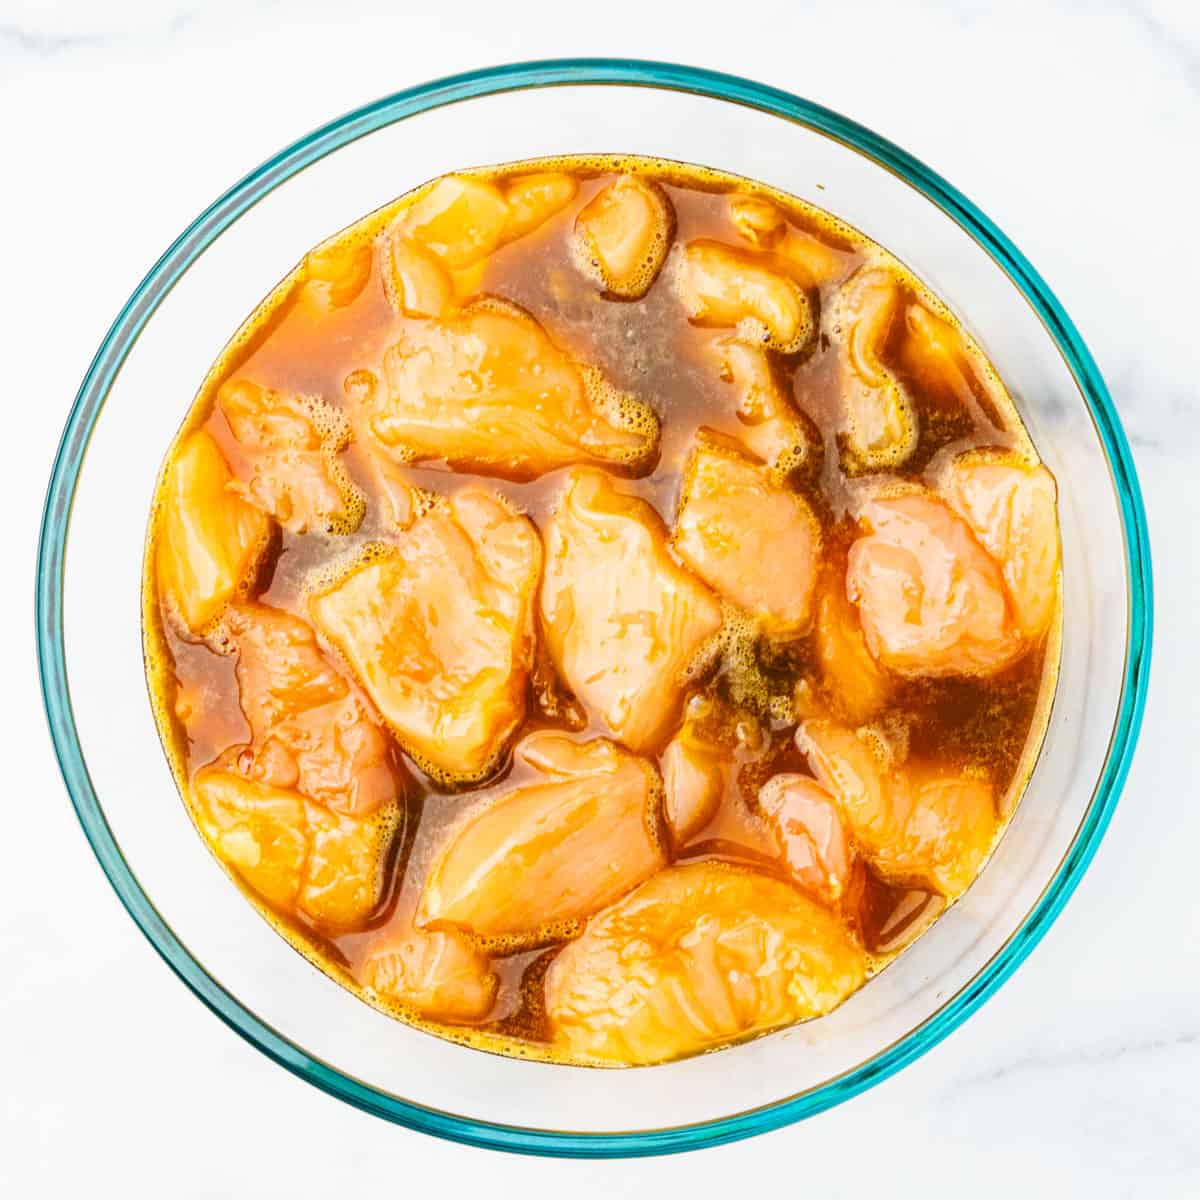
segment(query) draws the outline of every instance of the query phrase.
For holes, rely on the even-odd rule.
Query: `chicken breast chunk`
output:
[[[805,632],[810,623],[813,590],[820,563],[821,541],[819,524],[805,499],[776,480],[771,471],[733,440],[701,430],[685,467],[673,543],[683,561],[717,592],[756,618],[769,635],[790,638]]]
[[[365,817],[399,800],[401,789],[388,738],[375,723],[349,682],[319,648],[313,629],[299,617],[259,603],[233,606],[223,624],[234,646],[240,704],[251,730],[251,757],[242,762],[248,777],[276,787],[294,788],[309,798],[347,815]]]
[[[818,438],[814,425],[788,399],[764,351],[729,335],[717,340],[714,346],[720,377],[733,386],[736,395],[735,413],[740,425],[738,436],[751,451],[782,476],[808,463]]]
[[[478,781],[494,769],[524,716],[526,686],[534,650],[533,602],[541,567],[541,545],[534,525],[481,486],[468,486],[417,519],[404,536],[369,555],[334,584],[310,597],[309,610],[318,628],[338,648],[392,730],[419,767],[437,779],[455,785]]]
[[[1026,647],[1017,625],[1000,568],[975,537],[969,525],[938,497],[924,491],[874,498],[864,505],[859,515],[869,532],[850,547],[846,580],[847,595],[857,605],[867,645],[873,656],[891,670],[910,676],[978,675],[993,673],[1015,660]]]
[[[632,470],[641,469],[657,451],[659,420],[646,404],[609,386],[594,369],[579,366],[565,355],[531,316],[512,304],[484,299],[443,319],[415,322],[384,355],[384,385],[362,397],[362,417],[378,444],[400,461],[442,460],[452,467],[528,479],[563,466],[586,463],[610,464]]]
[[[689,242],[679,259],[677,287],[689,319],[701,325],[735,329],[741,340],[789,354],[804,348],[815,330],[810,305],[804,290],[790,275],[785,264],[771,257],[706,239]]]
[[[224,383],[216,400],[237,442],[246,467],[232,488],[293,533],[352,531],[362,519],[365,500],[353,486],[335,455],[349,442],[349,426],[342,412],[318,398],[277,391],[242,378]]]
[[[199,770],[192,782],[193,808],[200,830],[215,854],[259,896],[286,915],[299,915],[333,932],[358,928],[368,919],[379,900],[387,848],[395,832],[397,814],[394,806],[366,818],[349,816],[308,800],[293,788],[277,788],[219,765]]]
[[[270,522],[266,515],[237,494],[234,478],[214,438],[203,430],[190,434],[170,463],[163,492],[163,507],[159,518],[156,569],[160,592],[190,631],[200,634],[212,625],[252,572],[270,535]]]
[[[582,936],[564,948],[551,965],[546,982],[546,1009],[559,1044],[582,1059],[604,1063],[649,1064],[695,1053],[721,1043],[826,1013],[864,982],[866,963],[862,948],[839,918],[782,881],[745,869],[707,862],[668,868],[589,922]]]
[[[994,790],[988,781],[946,765],[910,761],[900,764],[887,741],[873,731],[856,732],[830,721],[817,719],[802,723],[795,740],[823,785],[835,799],[857,847],[885,880],[900,884],[930,887],[949,900],[958,896],[973,881],[993,845],[998,827]]]
[[[428,874],[418,913],[419,924],[459,926],[481,937],[523,940],[563,934],[569,927],[625,893],[665,863],[656,830],[662,786],[652,765],[602,738],[581,743],[564,734],[544,732],[531,735],[517,747],[516,760],[526,778],[515,787],[503,787],[483,801],[452,834]]]
[[[657,183],[626,174],[601,190],[580,210],[575,223],[576,257],[581,269],[613,296],[628,300],[643,297],[657,277],[670,250],[675,224],[674,212],[666,193]]]
[[[1000,567],[1019,629],[1027,639],[1036,639],[1047,629],[1056,607],[1058,595],[1059,551],[1056,484],[1046,467],[984,456],[961,456],[951,464],[942,488],[950,504],[968,522],[977,538]]]
[[[887,703],[892,687],[890,678],[868,649],[857,609],[845,596],[845,572],[841,572],[827,579],[818,599],[815,627],[815,648],[824,692],[832,708],[856,725],[866,722]]]
[[[250,729],[250,744],[230,747],[192,779],[192,792],[198,824],[213,850],[253,890],[277,908],[335,930],[355,928],[368,918],[379,898],[386,852],[401,820],[402,783],[388,743],[348,681],[322,653],[308,624],[293,615],[257,603],[231,607],[222,627],[235,652],[240,704]]]
[[[400,931],[388,930],[370,945],[358,972],[360,981],[379,997],[399,1004],[421,1016],[452,1024],[470,1024],[484,1021],[493,1006],[498,988],[498,979],[487,958],[467,937],[453,930],[429,931],[407,928]]]
[[[687,671],[723,624],[720,604],[707,588],[670,557],[664,525],[647,502],[618,490],[603,472],[581,468],[571,473],[546,529],[546,569],[539,603],[545,641],[557,670],[581,702],[618,739],[635,751],[657,748],[674,722],[687,681]]]
[[[813,898],[830,907],[837,907],[852,889],[857,857],[841,812],[832,794],[813,778],[789,773],[774,776],[758,791],[758,807],[775,838],[779,854],[794,882]]]
[[[885,269],[867,266],[859,269],[842,285],[827,317],[831,340],[839,347],[839,373],[844,414],[844,434],[848,457],[847,466],[857,472],[871,472],[901,466],[916,448],[919,431],[915,407],[903,386],[881,357],[893,323],[903,309],[903,296],[898,281]]]

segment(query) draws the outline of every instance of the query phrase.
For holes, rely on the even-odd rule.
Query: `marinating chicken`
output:
[[[243,772],[251,779],[280,788],[292,788],[342,814],[364,817],[398,800],[401,788],[387,738],[367,712],[347,680],[318,647],[313,630],[306,622],[288,613],[258,603],[231,607],[223,623],[237,656],[236,674],[241,708],[251,729],[251,747],[239,757]]]
[[[770,471],[732,439],[701,430],[685,467],[673,541],[680,556],[695,573],[724,597],[755,617],[770,636],[790,638],[805,632],[810,622],[813,589],[820,562],[821,541],[819,524],[804,498],[775,480]]]
[[[392,231],[392,237],[425,249],[451,273],[469,272],[502,245],[527,235],[571,201],[578,187],[573,177],[560,172],[535,172],[511,178],[499,186],[476,176],[444,176],[402,212]]]
[[[919,429],[912,399],[881,357],[893,323],[902,310],[903,298],[898,281],[886,270],[872,267],[860,269],[841,287],[828,317],[830,337],[839,346],[839,374],[841,398],[844,410],[844,433],[848,459],[847,466],[860,473],[901,466],[916,448]]]
[[[864,981],[866,964],[862,947],[837,917],[789,885],[749,870],[711,862],[668,868],[589,922],[582,936],[566,946],[551,965],[546,982],[546,1009],[558,1041],[588,1061],[648,1064],[702,1051],[712,1046],[822,1014],[838,1004]]]
[[[305,799],[297,790],[265,784],[220,765],[202,769],[194,778],[191,789],[198,826],[215,853],[258,895],[284,913],[302,915],[323,927],[338,931],[361,926],[377,904],[382,888],[382,867],[396,823],[396,812],[385,810],[368,819],[349,816]]]
[[[444,460],[449,466],[527,479],[573,463],[613,464],[633,471],[649,461],[658,446],[658,420],[644,402],[610,388],[595,370],[578,366],[559,350],[531,316],[513,305],[487,300],[473,303],[448,318],[415,323],[384,355],[385,385],[364,398],[362,414],[372,436],[398,460]]]
[[[847,594],[857,605],[867,646],[877,660],[902,675],[931,676],[988,674],[1010,664],[1026,647],[1015,620],[1001,571],[967,525],[943,500],[929,493],[915,491],[870,499],[858,515],[869,531],[850,547],[846,580]]]
[[[321,925],[341,929],[356,927],[371,913],[381,893],[383,861],[400,816],[402,787],[387,741],[345,679],[319,649],[312,630],[298,617],[258,604],[232,607],[222,626],[237,655],[236,673],[241,707],[250,728],[250,745],[229,747],[214,764],[196,773],[192,789],[199,823],[215,852],[255,891],[277,907],[302,914]]]
[[[1003,430],[1005,425],[1003,414],[1008,402],[1003,386],[980,354],[972,349],[962,328],[951,321],[948,313],[940,317],[924,304],[915,301],[908,304],[904,320],[906,335],[899,341],[898,364],[909,374],[911,391],[923,395],[945,413],[966,412],[978,413],[995,430]]]
[[[806,463],[817,438],[810,421],[798,411],[786,397],[765,353],[760,349],[728,335],[713,343],[721,378],[733,385],[736,393],[736,416],[741,424],[740,437],[751,451],[782,475]]]
[[[836,907],[852,889],[857,858],[839,807],[830,792],[814,779],[796,774],[783,774],[772,777],[758,792],[758,807],[775,838],[780,856],[796,885],[827,906]]]
[[[966,520],[982,545],[1000,566],[1018,627],[1027,639],[1037,638],[1046,630],[1056,609],[1058,594],[1059,544],[1057,520],[1057,493],[1054,479],[1042,465],[1032,466],[1017,461],[970,455],[957,458],[948,470],[942,489],[952,507]]]
[[[780,242],[788,230],[788,222],[782,210],[764,197],[736,193],[728,199],[728,211],[731,222],[739,235],[757,249],[770,250]]]
[[[385,256],[385,288],[392,305],[401,316],[416,317],[441,317],[450,307],[454,297],[454,285],[450,274],[434,253],[396,230],[387,240],[383,252]]]
[[[845,262],[853,257],[838,251],[826,243],[799,229],[792,227],[781,209],[763,197],[738,193],[730,197],[728,203],[729,218],[738,234],[756,249],[772,251],[788,264],[789,269],[809,287],[819,287],[835,279],[845,271]]]
[[[884,737],[872,731],[855,732],[828,720],[804,721],[795,738],[821,783],[835,799],[855,844],[882,877],[897,883],[929,886],[948,899],[956,898],[973,880],[994,843],[999,821],[991,783],[943,763],[900,762]]]
[[[161,594],[191,632],[202,633],[216,620],[255,567],[270,534],[270,519],[236,493],[233,476],[213,437],[203,430],[189,435],[168,467],[162,489],[156,556],[156,576]]]
[[[451,175],[440,178],[423,194],[403,211],[395,227],[395,233],[429,250],[449,269],[466,268],[485,258],[502,243],[509,220],[509,207],[499,188],[491,182],[478,178]]]
[[[562,172],[536,172],[511,178],[503,185],[503,194],[508,206],[508,217],[504,237],[507,242],[524,236],[540,226],[552,216],[563,209],[576,196],[578,185],[574,177]]]
[[[469,486],[421,516],[397,542],[378,549],[330,587],[311,596],[308,604],[315,624],[342,654],[403,746],[423,770],[454,785],[480,780],[495,767],[525,713],[525,691],[533,654],[533,600],[541,565],[541,547],[534,525],[482,486]]]
[[[406,530],[416,517],[420,506],[419,493],[411,478],[411,469],[396,461],[386,449],[375,440],[365,417],[382,385],[377,375],[368,369],[360,368],[351,372],[343,382],[343,390],[347,399],[353,436],[353,452],[357,455],[386,522],[395,530]]]
[[[453,833],[429,872],[417,915],[420,925],[457,925],[480,937],[524,940],[556,935],[612,902],[665,864],[656,829],[662,787],[653,766],[603,738],[580,743],[563,734],[543,732],[530,735],[516,749],[517,762],[528,769],[526,782],[500,789],[481,803]]]
[[[656,183],[634,176],[624,175],[597,193],[579,213],[575,221],[576,260],[583,271],[611,295],[628,300],[643,297],[659,274],[671,245],[675,223],[674,212],[665,191]]]
[[[546,564],[540,607],[544,637],[556,667],[576,696],[616,738],[637,752],[659,746],[677,713],[691,665],[723,623],[720,604],[707,588],[670,558],[663,522],[646,502],[617,489],[603,472],[580,468],[571,473],[545,530]]]
[[[845,577],[843,572],[827,580],[817,604],[815,648],[825,694],[833,709],[855,725],[864,723],[885,705],[891,690],[891,680],[868,649],[857,610],[847,599],[845,593]]]
[[[305,297],[316,301],[327,309],[341,308],[353,302],[363,290],[370,278],[372,266],[372,250],[370,244],[364,241],[341,239],[308,253],[304,261]]]
[[[726,770],[732,759],[727,737],[722,737],[718,721],[713,721],[719,704],[710,696],[698,695],[691,698],[686,705],[683,725],[668,744],[660,759],[664,789],[664,816],[675,850],[682,849],[715,815],[724,791]]]
[[[422,1016],[453,1024],[476,1023],[486,1018],[494,1003],[499,982],[486,956],[465,936],[453,930],[429,931],[407,928],[401,931],[389,930],[372,943],[358,972],[359,979],[379,996],[402,1005]]]
[[[351,483],[336,456],[349,441],[349,427],[342,412],[318,398],[280,392],[240,378],[222,385],[216,401],[238,443],[246,468],[231,488],[293,533],[353,531],[363,517],[364,499]]]
[[[735,329],[740,339],[785,353],[793,353],[803,348],[813,334],[813,321],[809,301],[802,287],[791,277],[783,263],[770,255],[758,254],[702,238],[688,243],[680,255],[677,288],[689,319],[701,325]]]

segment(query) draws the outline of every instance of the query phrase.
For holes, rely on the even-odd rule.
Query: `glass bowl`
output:
[[[87,836],[122,903],[170,967],[219,1017],[277,1063],[353,1105],[413,1128],[479,1145],[551,1155],[637,1155],[694,1148],[770,1130],[844,1101],[912,1061],[963,1022],[1023,961],[1061,910],[1096,850],[1125,778],[1144,705],[1151,636],[1151,578],[1145,518],[1130,453],[1104,382],[1072,323],[1034,268],[996,226],[948,183],[885,139],[816,104],[743,79],[676,65],[620,60],[571,60],[510,65],[448,78],[398,93],[342,117],[277,154],[219,198],[169,247],[119,314],[81,384],[48,485],[37,578],[37,636],[45,704],[64,778]],[[833,211],[897,254],[960,314],[1006,379],[1061,491],[1066,616],[1059,688],[1043,749],[1024,799],[992,860],[965,897],[910,950],[829,1017],[706,1056],[640,1070],[610,1071],[539,1064],[465,1049],[388,1019],[351,996],[290,949],[231,885],[187,819],[159,745],[143,678],[139,630],[141,562],[146,517],[160,460],[209,364],[241,321],[309,246],[427,178],[462,166],[579,152],[628,152],[705,164],[767,182]]]

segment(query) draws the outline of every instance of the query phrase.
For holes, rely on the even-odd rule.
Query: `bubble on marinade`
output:
[[[453,794],[482,787],[500,774],[508,763],[511,753],[511,738],[506,738],[504,742],[479,770],[469,774],[455,773],[434,763],[410,748],[399,731],[392,730],[405,754],[412,763],[430,782],[438,792]]]
[[[398,554],[398,545],[394,542],[374,540],[359,545],[313,568],[303,579],[300,589],[302,601],[318,593],[322,593],[333,589],[361,567],[393,557]]]
[[[347,375],[343,382],[343,392],[352,403],[360,404],[370,400],[375,394],[379,384],[378,376],[368,368],[356,368]]]
[[[657,449],[662,423],[653,408],[643,400],[614,386],[599,369],[580,363],[579,370],[588,404],[613,426],[638,436],[640,442],[626,449],[614,447],[606,448],[606,454],[613,462],[631,466],[645,466],[649,457],[648,448]]]
[[[676,217],[673,205],[664,189],[649,173],[625,172],[593,197],[578,214],[569,244],[569,251],[579,272],[599,286],[609,296],[618,300],[639,300],[647,293],[662,269],[673,243],[676,229]],[[601,250],[587,226],[589,209],[621,190],[637,192],[652,207],[654,228],[639,259],[634,265],[617,276],[603,263]],[[620,169],[620,161],[613,163],[612,170]]]
[[[722,601],[723,625],[686,668],[683,677],[686,682],[695,683],[716,668],[716,676],[735,705],[772,720],[787,722],[793,720],[796,707],[791,683],[781,691],[779,678],[764,667],[759,652],[764,640],[764,634],[760,622],[728,601]]]

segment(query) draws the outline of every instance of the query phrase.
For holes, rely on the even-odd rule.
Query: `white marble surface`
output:
[[[1194,881],[1200,822],[1188,750],[1197,735],[1197,474],[1200,470],[1200,241],[1195,230],[1200,179],[1200,12],[1193,0],[1065,3],[973,0],[920,4],[742,0],[696,25],[687,8],[617,0],[566,3],[300,4],[0,0],[0,216],[0,330],[9,453],[0,474],[10,550],[2,616],[10,635],[4,703],[5,831],[0,846],[0,1194],[8,1196],[246,1197],[358,1195],[642,1195],[655,1188],[714,1197],[758,1187],[826,1197],[862,1195],[867,1180],[894,1196],[1200,1195],[1200,892]],[[675,1159],[607,1164],[522,1160],[434,1142],[354,1112],[283,1073],[225,1029],[172,977],[122,911],[86,847],[57,776],[36,695],[29,607],[37,517],[48,466],[71,396],[105,328],[153,258],[207,201],[269,153],[336,112],[434,74],[517,58],[573,52],[671,58],[742,72],[820,100],[878,129],[941,170],[1005,228],[1054,286],[1105,370],[1132,439],[1150,511],[1158,592],[1157,654],[1143,742],[1107,840],[1069,908],[1025,966],[969,1023],[918,1063],[849,1105],[762,1139]]]

